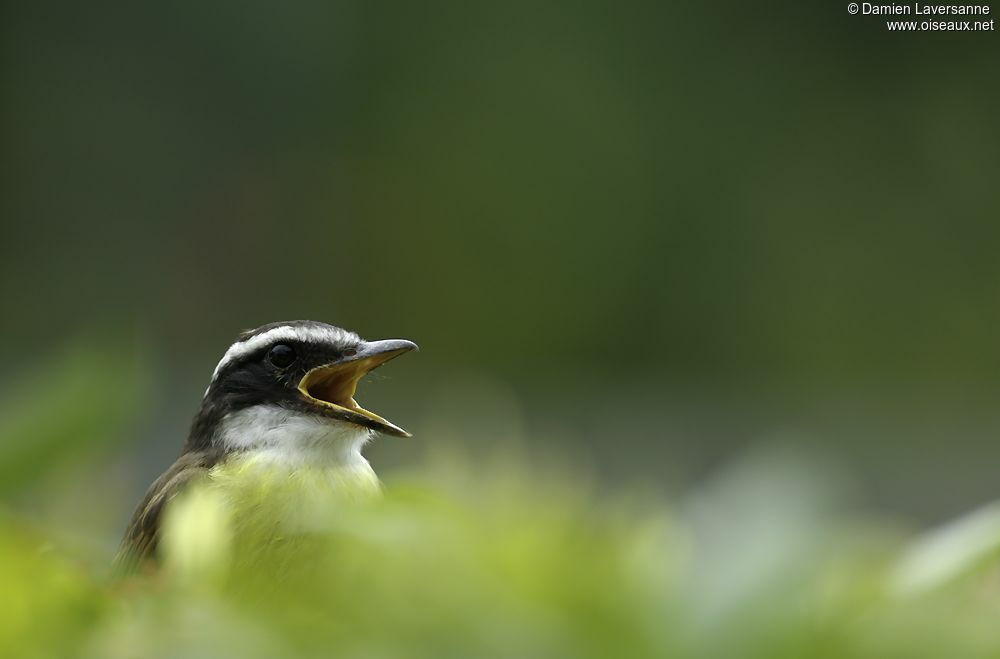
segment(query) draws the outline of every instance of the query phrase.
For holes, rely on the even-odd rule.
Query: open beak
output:
[[[380,416],[361,407],[354,399],[357,383],[364,375],[401,354],[418,348],[416,344],[408,340],[393,339],[361,343],[354,354],[346,355],[338,361],[315,368],[307,372],[299,382],[298,390],[312,404],[322,406],[328,415],[393,436],[409,437],[410,433]]]

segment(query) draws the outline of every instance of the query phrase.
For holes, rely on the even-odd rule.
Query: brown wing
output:
[[[187,452],[177,459],[150,487],[135,511],[125,533],[115,562],[117,571],[125,573],[132,572],[144,564],[155,561],[163,510],[169,501],[184,489],[186,485],[206,474],[216,461],[216,456],[206,452]]]

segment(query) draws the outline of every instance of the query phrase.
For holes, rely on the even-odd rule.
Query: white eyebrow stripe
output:
[[[243,358],[269,344],[278,341],[289,341],[344,344],[360,342],[361,338],[352,332],[331,326],[327,327],[307,326],[279,326],[235,343],[226,352],[214,370],[209,387],[206,391],[206,395],[222,370],[230,364]]]

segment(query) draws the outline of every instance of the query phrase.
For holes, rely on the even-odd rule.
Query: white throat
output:
[[[308,467],[363,472],[375,476],[368,462],[361,453],[362,448],[372,437],[373,431],[349,423],[285,409],[276,405],[269,404],[254,406],[228,414],[221,421],[215,437],[226,449],[240,452],[258,462],[285,466],[292,469]]]
[[[210,478],[233,505],[241,524],[259,525],[276,533],[303,532],[325,528],[336,502],[366,500],[380,492],[378,477],[360,451],[372,435],[372,431],[345,422],[288,410],[275,405],[258,405],[225,415],[214,439],[230,452],[229,456],[210,470]]]

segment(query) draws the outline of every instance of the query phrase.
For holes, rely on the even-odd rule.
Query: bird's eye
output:
[[[286,344],[277,344],[271,348],[268,354],[268,359],[275,367],[284,368],[292,364],[296,358],[296,353],[293,347]]]

